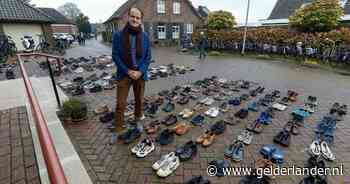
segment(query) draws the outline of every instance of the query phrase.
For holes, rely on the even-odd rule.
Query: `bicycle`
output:
[[[10,36],[4,34],[0,34],[0,63],[5,63],[7,61],[9,56],[13,57],[17,52],[17,48],[15,43]]]

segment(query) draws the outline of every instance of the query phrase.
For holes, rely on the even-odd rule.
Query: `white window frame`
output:
[[[158,39],[162,40],[165,39],[166,39],[166,26],[164,25],[158,25],[157,28],[157,33]],[[160,29],[164,29],[164,31],[160,31]]]
[[[165,2],[166,4],[165,0],[157,0],[157,10],[158,14],[165,14]]]
[[[340,5],[343,9],[347,3],[348,0],[339,0]]]
[[[190,24],[186,24],[186,33],[188,34],[192,34],[193,32],[193,24],[189,23]]]
[[[172,27],[172,39],[179,39],[180,37],[180,26],[179,25],[175,25],[173,26]]]
[[[181,5],[180,1],[174,1],[173,4],[173,14],[177,15],[181,14]]]

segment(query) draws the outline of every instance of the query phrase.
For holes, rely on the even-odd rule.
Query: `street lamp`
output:
[[[243,44],[241,54],[244,55],[245,53],[246,39],[247,35],[248,21],[250,6],[250,0],[248,0],[248,3],[246,15],[245,27],[244,31]]]

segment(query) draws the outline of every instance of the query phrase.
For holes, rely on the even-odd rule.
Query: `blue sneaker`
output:
[[[261,148],[260,152],[263,156],[265,159],[269,159],[270,160],[274,163],[279,164],[283,164],[284,160],[284,155],[283,151],[276,147],[276,146],[269,144],[271,145],[265,145]]]
[[[235,161],[239,162],[243,160],[244,154],[244,144],[241,142],[239,142],[235,147],[233,152],[232,155],[232,159]]]
[[[257,102],[254,101],[254,102],[249,103],[248,106],[248,110],[252,111],[257,112],[259,111],[259,107]]]
[[[204,124],[204,119],[205,117],[201,115],[198,115],[194,117],[191,121],[191,123],[197,126],[200,126]]]

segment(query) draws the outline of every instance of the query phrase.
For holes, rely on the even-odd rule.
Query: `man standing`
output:
[[[117,82],[118,80],[117,93],[116,118],[115,130],[112,134],[110,142],[112,144],[116,142],[118,135],[125,129],[124,120],[124,113],[127,103],[127,99],[130,87],[133,86],[135,102],[135,107],[134,116],[136,121],[144,119],[143,110],[143,102],[145,86],[145,83],[148,79],[147,73],[151,58],[151,51],[149,37],[143,32],[141,27],[143,14],[139,8],[131,8],[128,13],[128,21],[124,28],[119,32],[117,32],[113,35],[112,58],[117,67]]]
[[[207,44],[208,46],[207,40],[204,35],[204,32],[200,32],[200,36],[199,47],[199,53],[200,51],[199,59],[204,59],[206,56],[206,52]]]

